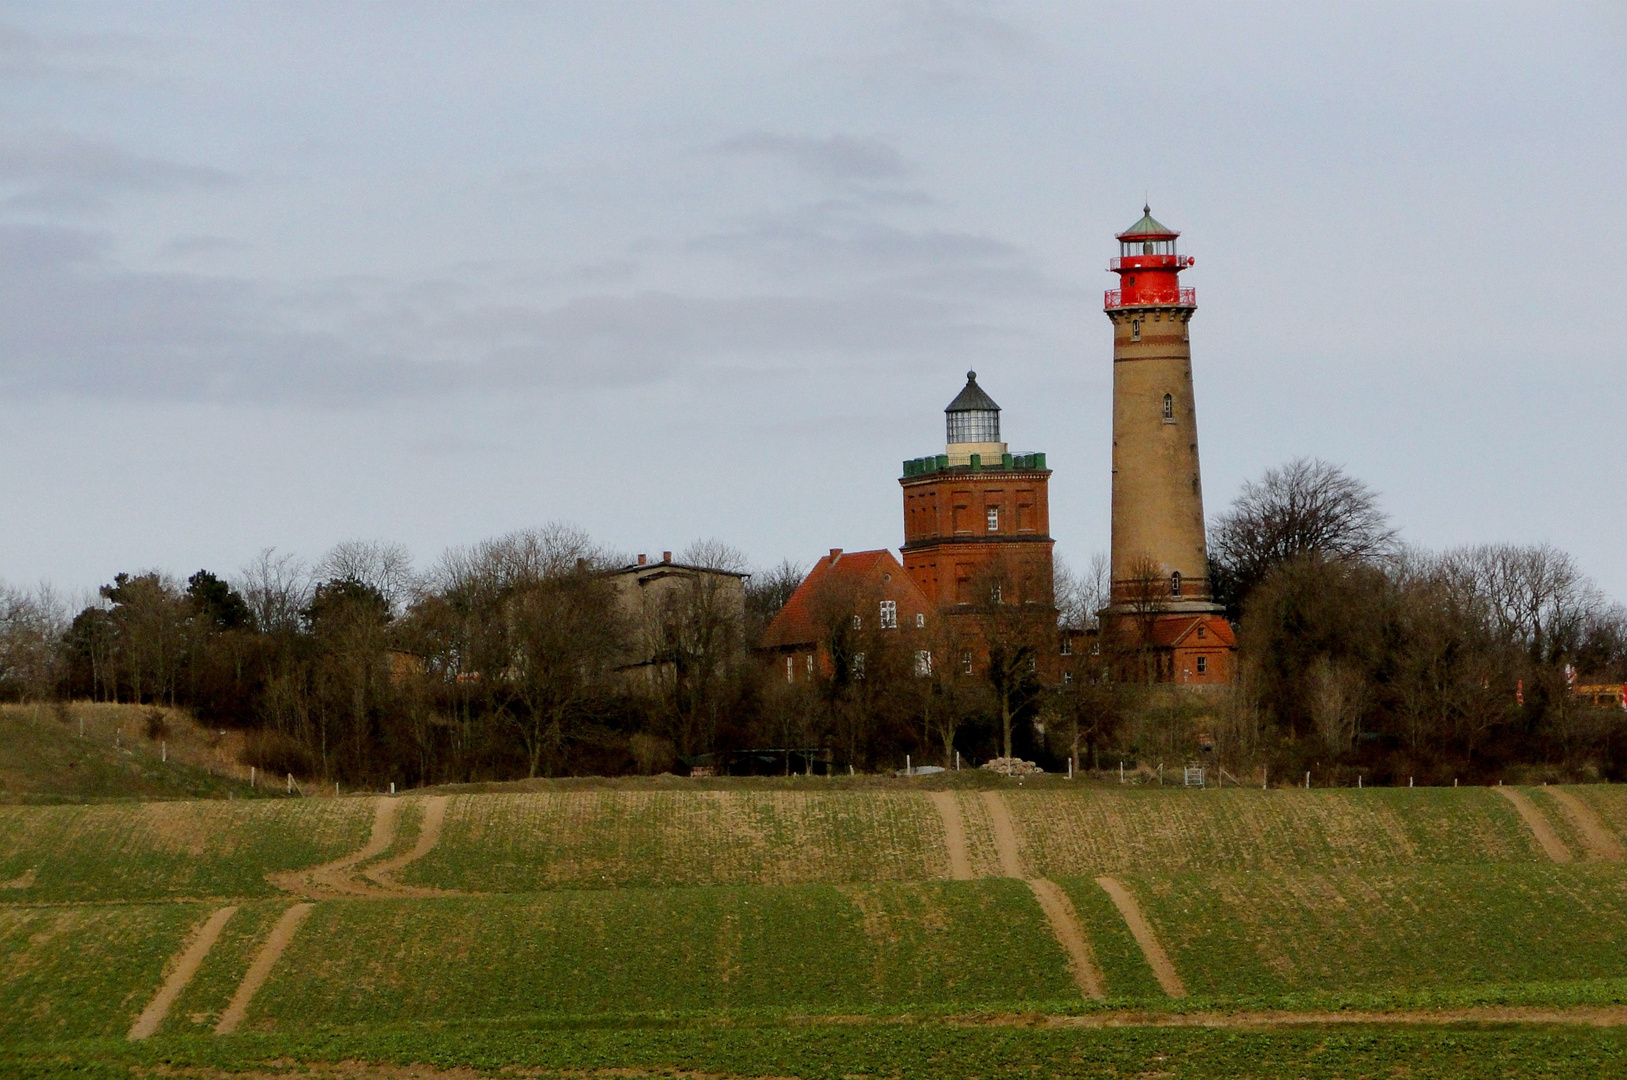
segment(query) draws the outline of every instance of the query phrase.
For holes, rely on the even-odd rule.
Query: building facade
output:
[[[1013,592],[1001,602],[1054,607],[1052,552],[1055,544],[1049,533],[1048,484],[1051,475],[1043,453],[1012,454],[1000,435],[1000,408],[977,383],[975,372],[968,372],[966,385],[946,409],[946,453],[905,461],[903,467],[904,542],[901,551],[904,568],[931,604],[949,611],[985,604],[993,587]]]

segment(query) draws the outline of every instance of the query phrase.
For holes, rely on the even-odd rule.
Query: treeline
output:
[[[1097,632],[1097,613],[1108,601],[1108,565],[1099,557],[1078,576],[1058,567],[1056,606],[1010,604],[1021,583],[983,582],[979,618],[886,629],[853,613],[875,609],[874,597],[824,596],[816,605],[825,662],[788,680],[783,660],[750,651],[802,578],[790,563],[746,578],[743,598],[700,574],[654,610],[630,610],[609,571],[628,563],[568,526],[521,532],[448,553],[422,571],[397,544],[346,543],[315,565],[268,550],[234,575],[119,574],[76,612],[55,592],[0,587],[0,697],[16,700],[88,699],[187,706],[206,724],[248,729],[250,763],[269,771],[377,787],[556,775],[656,773],[749,747],[818,748],[859,771],[1017,755],[1053,768],[1206,761],[1238,774],[1296,777],[1311,769],[1318,784],[1489,779],[1519,768],[1559,776],[1627,777],[1627,713],[1577,692],[1580,685],[1627,680],[1627,613],[1606,601],[1566,554],[1547,546],[1478,546],[1435,555],[1402,548],[1368,487],[1323,462],[1296,461],[1254,482],[1211,526],[1211,582],[1239,631],[1238,679],[1231,691],[1198,693],[1140,683],[1147,644]],[[747,560],[713,540],[680,553],[678,563],[742,574]]]
[[[1534,774],[1620,779],[1627,774],[1627,716],[1617,699],[1581,692],[1589,684],[1619,689],[1627,674],[1627,611],[1608,602],[1567,554],[1548,545],[1476,545],[1438,554],[1401,547],[1369,488],[1328,463],[1301,459],[1252,482],[1211,530],[1212,575],[1239,625],[1239,679],[1216,724],[1217,752],[1236,761],[1275,761],[1280,775],[1312,774],[1328,782],[1396,783],[1488,779],[1522,768]]]
[[[873,642],[851,631],[851,613],[829,620],[840,663],[793,687],[749,649],[801,580],[802,569],[788,563],[747,577],[742,604],[728,602],[716,576],[698,575],[655,610],[630,610],[609,572],[628,563],[570,527],[550,526],[451,551],[424,572],[416,572],[404,547],[385,543],[346,543],[315,566],[269,550],[231,578],[200,570],[182,582],[160,573],[119,574],[73,616],[51,591],[4,590],[0,619],[0,694],[15,700],[87,699],[190,707],[205,724],[249,729],[248,761],[266,771],[374,787],[564,775],[656,773],[728,751],[770,746],[824,749],[831,761],[863,771],[962,753],[982,759],[999,754],[1001,717],[1031,715],[1038,685],[1020,661],[1023,700],[1014,711],[1010,682],[952,678],[959,668],[939,664],[936,678],[919,678],[917,652],[869,629]],[[690,546],[677,563],[744,573],[744,557],[711,540]],[[852,668],[853,650],[869,651],[862,671]],[[1017,739],[1035,742],[1019,721]]]

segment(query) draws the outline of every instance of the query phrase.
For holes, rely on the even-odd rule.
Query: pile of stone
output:
[[[1010,776],[1024,776],[1040,774],[1045,771],[1033,762],[1014,757],[1010,758],[1001,758],[993,759],[981,765],[981,769],[992,771],[1001,775]]]

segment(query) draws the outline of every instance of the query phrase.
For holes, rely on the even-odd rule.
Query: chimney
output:
[[[837,562],[843,553],[843,549],[839,548],[830,548],[830,562],[833,566]]]
[[[646,565],[647,561],[647,556],[643,552],[637,555],[637,564],[641,566]]]
[[[662,557],[662,563],[670,563],[672,560],[672,553],[669,551],[664,551]]]

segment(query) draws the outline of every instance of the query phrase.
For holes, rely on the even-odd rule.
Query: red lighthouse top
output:
[[[1179,286],[1178,273],[1193,264],[1193,257],[1180,255],[1176,251],[1177,233],[1150,216],[1150,207],[1144,206],[1144,217],[1116,237],[1120,241],[1121,255],[1110,262],[1110,270],[1120,275],[1121,289],[1106,291],[1103,306],[1109,310],[1132,307],[1195,307],[1195,290]]]

